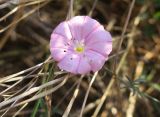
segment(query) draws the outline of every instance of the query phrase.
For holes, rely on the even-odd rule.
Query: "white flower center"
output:
[[[81,42],[77,42],[79,43],[76,43],[74,50],[79,53],[80,53],[84,52],[85,48],[83,43]]]

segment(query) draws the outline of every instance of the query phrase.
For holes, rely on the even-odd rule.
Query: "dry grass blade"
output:
[[[19,5],[13,9],[8,13],[2,17],[0,18],[0,22],[4,20],[8,17],[15,13],[17,11],[21,8],[25,7],[26,6],[32,5],[39,4],[46,1],[47,0],[37,0],[39,1],[35,1],[25,4],[23,2],[23,5]]]
[[[74,15],[73,9],[74,1],[75,0],[70,0],[70,4],[68,14],[66,18],[66,20],[67,20],[71,19]]]
[[[42,7],[46,5],[49,1],[48,1],[44,3],[40,5],[39,5],[32,10],[25,14],[23,16],[16,20],[13,21],[15,22],[13,22],[4,28],[0,30],[0,34],[1,33],[12,27],[13,27],[22,20],[26,18],[38,10]],[[0,41],[0,50],[1,50],[7,41],[8,39],[8,37],[12,30],[11,29],[7,32],[9,33]]]
[[[105,91],[105,92],[101,98],[100,102],[97,107],[93,115],[93,117],[97,117],[98,114],[103,104],[107,97],[107,95],[108,95],[111,88],[115,81],[115,76],[114,74],[108,86]],[[129,10],[125,24],[122,32],[121,37],[120,44],[118,48],[117,53],[120,51],[124,36],[125,33],[129,22],[129,20],[131,16],[132,11],[134,6],[135,0],[132,0],[131,6]],[[116,62],[115,63],[114,69],[115,71]],[[116,71],[116,74],[120,73],[118,72],[120,71]],[[115,62],[116,60],[117,62],[117,57],[116,55]]]
[[[16,117],[25,107],[29,104],[27,103],[23,105],[13,116],[14,117]]]
[[[120,51],[124,38],[125,33],[130,19],[131,15],[135,2],[135,0],[132,0],[129,10],[125,23],[123,29],[122,33],[120,37],[120,41],[117,51],[117,53]],[[117,70],[115,70],[117,63],[117,58],[116,56],[115,61],[114,72]],[[117,74],[117,73],[116,72],[116,74]]]
[[[36,68],[32,70],[34,71],[32,71],[24,77],[9,87],[0,93],[0,95],[1,95],[12,88],[18,84],[26,78],[28,77],[38,69],[39,67]],[[50,58],[49,56],[48,59],[47,58],[45,62],[49,60]]]
[[[4,117],[7,112],[12,108],[17,101],[13,101],[15,102],[13,103],[12,104],[1,116],[2,117]]]
[[[81,77],[77,86],[74,92],[73,97],[72,97],[70,102],[64,113],[62,117],[68,117],[70,111],[75,100],[79,92],[79,88],[82,80],[84,76],[81,76]]]
[[[99,103],[93,115],[91,116],[93,117],[97,117],[98,114],[101,108],[109,93],[111,88],[115,81],[115,78],[112,78],[106,90],[105,91],[105,92],[101,98]]]
[[[98,99],[95,101],[90,103],[86,106],[84,110],[84,114],[89,112],[90,111],[98,105],[100,101],[100,99]]]
[[[11,96],[9,98],[7,98],[7,100],[17,95],[20,92],[26,88],[27,88],[25,92],[26,92],[31,89],[34,85],[35,84],[38,78],[36,77],[36,79],[35,80],[33,79],[29,84],[26,85]],[[3,112],[3,111],[9,111],[16,103],[18,100],[15,101],[12,104],[9,108],[5,108],[5,109],[0,110],[0,112]],[[28,87],[28,88],[27,87]],[[27,106],[27,105],[26,105]],[[4,112],[5,113],[5,112]]]
[[[72,86],[63,97],[58,103],[55,107],[56,110],[60,105],[61,105],[64,100],[70,93],[75,87],[78,83],[78,82],[79,81],[75,82]]]
[[[89,16],[91,16],[95,8],[98,1],[99,0],[95,0],[91,9],[88,15]]]
[[[23,75],[23,76],[14,77],[3,82],[5,83],[14,82],[15,81],[19,81],[21,79],[25,79],[23,78],[27,79],[31,78],[44,76],[44,77],[49,75],[49,73],[42,73],[38,74],[35,74],[27,76]],[[57,74],[56,72],[55,74]]]
[[[9,87],[0,93],[0,95],[4,94],[6,92],[11,89],[22,81],[24,81],[22,80],[29,76],[37,70],[39,68],[35,69],[27,75],[25,76],[27,77],[24,77]]]
[[[32,67],[25,70],[23,70],[17,73],[4,77],[0,79],[0,83],[3,83],[9,80],[10,80],[15,77],[25,73],[31,71],[35,69],[37,69],[44,65],[44,64],[52,62],[52,60],[50,60],[50,56],[46,61],[38,64]]]
[[[17,76],[25,73],[37,68],[41,67],[43,64],[44,63],[40,63],[40,64],[34,66],[25,70],[23,70],[17,73],[4,77],[0,79],[0,83],[2,83],[11,79]]]
[[[134,112],[136,104],[137,99],[137,95],[132,95],[132,92],[131,92],[128,100],[129,102],[128,109],[126,111],[126,117],[133,117],[134,116]],[[149,3],[148,1],[147,4],[144,5],[141,9],[139,13],[139,15],[138,15],[137,16],[134,21],[134,24],[132,28],[131,33],[133,33],[133,35],[137,27],[140,23],[141,19],[139,16],[140,14],[144,13],[148,9]],[[134,78],[135,79],[139,78],[142,72],[142,70],[139,70],[138,67],[139,69],[139,65],[140,67],[142,63],[140,61],[137,65],[136,69],[137,69]],[[133,39],[131,36],[129,40],[133,40]]]
[[[26,103],[28,103],[37,99],[41,98],[54,92],[63,86],[67,81],[69,77],[70,76],[66,76],[66,78],[59,84],[53,88],[49,89],[48,90],[38,94],[39,95],[36,95],[31,98],[21,102],[14,106],[14,107],[25,104]]]
[[[2,17],[0,18],[0,22],[4,20],[8,17],[14,13],[18,10],[18,7],[15,8],[11,11]]]
[[[26,92],[19,95],[10,99],[4,101],[0,103],[0,108],[1,108],[6,105],[12,102],[23,98],[38,91],[49,86],[57,83],[65,79],[63,78],[58,78],[60,79],[56,79],[47,83],[42,85],[38,87],[35,87]]]
[[[80,117],[84,116],[83,115],[84,109],[87,101],[88,95],[89,97],[89,92],[93,83],[95,80],[98,74],[98,72],[95,72],[92,78],[86,93],[83,103],[82,108],[80,113]]]

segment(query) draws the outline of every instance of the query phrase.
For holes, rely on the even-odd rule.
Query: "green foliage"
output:
[[[31,117],[36,117],[36,113],[37,113],[40,106],[40,103],[42,103],[42,99],[41,98],[39,99],[38,100],[35,105],[32,112]]]
[[[39,109],[42,109],[46,111],[42,114],[41,115],[42,117],[46,117],[48,115],[47,111],[47,107],[43,98],[41,98],[37,100],[35,105],[34,106],[31,116],[32,117],[36,117],[36,115]],[[48,71],[49,75],[48,76],[43,78],[42,80],[42,84],[46,84],[44,83],[48,82],[53,78],[54,74],[54,64],[49,64],[51,65],[47,64],[42,68],[44,69],[44,73],[47,73]],[[43,90],[39,91],[40,92]]]
[[[150,38],[155,34],[156,30],[154,25],[148,24],[149,25],[145,25],[143,28],[143,33],[146,37]]]
[[[152,83],[149,85],[156,90],[160,92],[160,84]]]
[[[155,17],[153,18],[160,21],[160,11],[159,11],[155,13],[153,17]]]
[[[146,0],[136,0],[136,3],[140,4],[144,4]]]
[[[154,0],[154,4],[156,7],[160,7],[160,0]]]
[[[156,112],[160,114],[160,104],[156,103],[157,102],[152,102],[154,108]]]
[[[160,0],[154,0],[154,4],[156,9],[155,13],[153,14],[153,18],[160,21]]]

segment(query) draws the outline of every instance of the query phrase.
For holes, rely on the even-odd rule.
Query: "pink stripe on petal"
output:
[[[98,28],[92,32],[86,39],[85,43],[87,44],[92,43],[103,41],[103,42],[107,41],[105,42],[112,42],[112,38],[109,32],[107,30],[106,32],[103,26],[98,26],[100,27],[96,27]]]
[[[77,40],[81,40],[82,38],[82,28],[84,24],[83,24],[85,16],[77,16],[72,18],[68,21],[68,23],[69,27],[72,34],[73,38]]]
[[[104,56],[108,56],[112,50],[112,43],[110,42],[99,42],[95,43],[87,45],[86,50],[91,50],[95,51],[100,54]]]
[[[52,33],[51,37],[50,46],[51,48],[55,47],[56,49],[57,47],[60,48],[58,47],[67,48],[68,44],[67,46],[67,39],[60,35],[53,33]]]
[[[66,49],[60,48],[50,48],[51,54],[52,56],[55,61],[59,61],[63,59],[69,52],[70,54],[70,51]]]
[[[91,70],[91,68],[90,64],[89,64],[87,59],[81,56],[78,67],[77,72],[77,73],[82,74],[86,74],[90,72]]]
[[[83,26],[84,24],[83,29],[82,33],[83,31],[82,36],[84,37],[81,37],[86,39],[94,30],[95,30],[100,26],[101,26],[99,22],[87,16],[86,15],[84,22]]]
[[[52,32],[58,34],[64,37],[66,37],[66,39],[71,39],[72,37],[71,33],[68,26],[67,21],[65,21],[61,23],[55,28],[56,29]]]
[[[104,57],[100,54],[96,52],[91,50],[87,50],[86,53],[85,53],[88,60],[91,66],[91,70],[94,72],[99,71],[102,67],[104,65],[105,61],[106,58]]]
[[[68,72],[75,74],[77,74],[77,69],[79,62],[80,57],[78,55],[70,53],[71,54],[67,54],[61,61],[60,60],[58,64],[59,68]]]

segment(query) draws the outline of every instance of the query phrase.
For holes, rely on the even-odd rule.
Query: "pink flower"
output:
[[[105,31],[104,27],[98,22],[95,20],[87,16],[75,16],[69,20],[61,23],[56,27],[51,36],[50,47],[51,55],[56,62],[57,60],[59,68],[68,72],[75,74],[86,74],[90,72],[91,71],[95,72],[101,69],[108,57],[108,56],[112,50],[112,38],[109,32]]]

